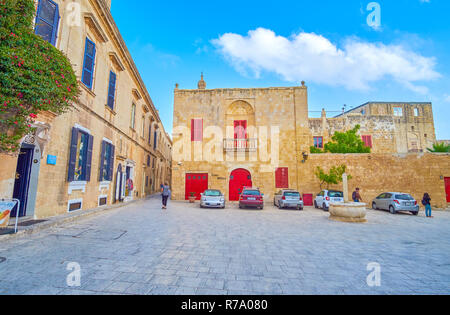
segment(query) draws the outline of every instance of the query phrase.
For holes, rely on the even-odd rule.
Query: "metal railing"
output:
[[[224,151],[227,152],[253,152],[257,151],[258,144],[258,140],[256,139],[224,139]]]

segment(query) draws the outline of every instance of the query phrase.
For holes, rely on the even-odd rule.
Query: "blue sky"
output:
[[[112,0],[112,13],[143,78],[168,133],[172,131],[173,90],[176,82],[180,84],[180,88],[195,89],[202,70],[209,88],[292,86],[304,79],[309,88],[309,104],[310,116],[315,116],[323,107],[332,114],[341,110],[345,103],[350,109],[369,101],[433,101],[436,129],[438,139],[450,139],[450,129],[448,121],[450,117],[450,25],[449,20],[450,0],[391,0],[379,1],[381,22],[380,27],[370,27],[367,22],[369,1],[348,0],[344,1],[282,1],[235,1],[179,1],[124,1]]]

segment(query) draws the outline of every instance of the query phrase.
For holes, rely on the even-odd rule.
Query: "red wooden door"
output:
[[[230,177],[229,192],[229,200],[232,201],[238,201],[241,193],[243,189],[243,187],[252,187],[252,180],[250,172],[244,169],[237,169],[232,172]]]
[[[279,168],[275,170],[277,171],[276,172],[275,176],[276,180],[276,188],[289,188],[289,173],[288,168]]]
[[[450,178],[445,178],[445,182],[446,196],[447,202],[450,203]]]
[[[313,194],[303,194],[304,207],[305,206],[313,206]]]
[[[188,200],[191,193],[191,192],[195,194],[196,198],[196,200],[200,200],[201,196],[201,193],[204,193],[208,188],[208,174],[186,174],[186,186],[185,199]]]

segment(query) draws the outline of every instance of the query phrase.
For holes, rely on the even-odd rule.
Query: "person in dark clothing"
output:
[[[425,193],[423,198],[422,203],[425,207],[426,213],[426,217],[431,218],[433,218],[432,214],[431,199],[430,195],[427,193]]]
[[[362,198],[360,194],[360,189],[358,188],[355,189],[357,190],[353,192],[352,197],[353,201],[356,203],[358,203],[362,201]]]
[[[170,196],[171,192],[169,185],[166,183],[161,187],[162,199],[162,205],[163,203],[162,209],[167,209],[167,203]]]

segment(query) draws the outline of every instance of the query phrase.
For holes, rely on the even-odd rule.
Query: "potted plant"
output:
[[[196,199],[196,195],[195,192],[190,192],[189,195],[189,202],[191,203],[195,203]]]

